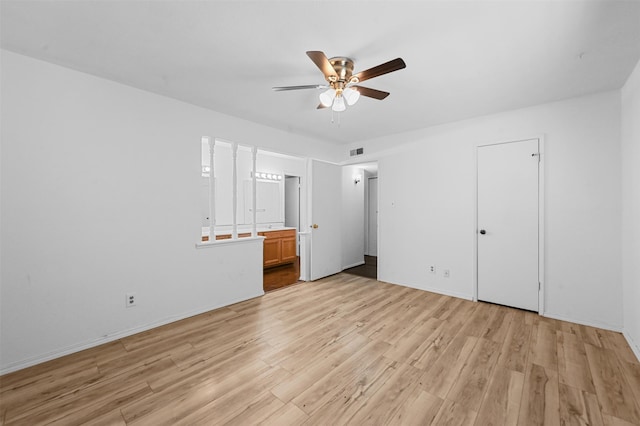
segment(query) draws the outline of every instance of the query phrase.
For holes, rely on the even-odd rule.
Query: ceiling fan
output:
[[[355,104],[361,95],[380,100],[386,98],[390,93],[361,86],[357,83],[379,76],[405,68],[406,64],[400,57],[353,75],[354,61],[346,57],[335,57],[328,59],[322,51],[307,51],[306,53],[321,71],[329,85],[301,85],[295,86],[273,87],[273,91],[280,91],[310,89],[328,89],[319,95],[320,103],[318,109],[331,107],[333,111],[340,112],[345,110],[347,105],[351,106]]]

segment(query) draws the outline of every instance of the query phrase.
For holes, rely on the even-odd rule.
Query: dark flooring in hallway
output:
[[[343,272],[359,276],[377,280],[377,256],[370,256],[364,255],[365,264],[344,270]]]

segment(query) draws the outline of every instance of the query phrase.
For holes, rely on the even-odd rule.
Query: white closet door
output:
[[[538,240],[538,203],[539,143],[538,139],[478,147],[478,299],[484,301],[535,311],[538,311],[539,277]]]

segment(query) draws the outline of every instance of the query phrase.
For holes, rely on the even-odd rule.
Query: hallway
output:
[[[344,270],[343,272],[359,276],[377,280],[377,256],[370,256],[364,255],[365,263],[361,265],[351,268]]]

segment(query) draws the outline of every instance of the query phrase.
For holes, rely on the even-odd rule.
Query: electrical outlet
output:
[[[429,266],[429,272],[433,274],[437,273],[436,272],[436,267],[432,265],[433,266]]]
[[[449,278],[450,276],[450,270],[448,269],[444,269],[443,271],[443,275],[445,278]]]
[[[137,298],[136,293],[127,293],[126,296],[126,306],[127,308],[136,306],[137,304]]]

